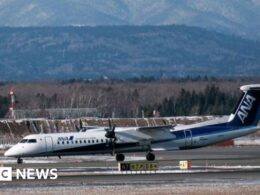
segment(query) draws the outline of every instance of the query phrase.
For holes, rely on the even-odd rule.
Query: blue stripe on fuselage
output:
[[[235,130],[240,128],[238,127],[231,126],[229,123],[219,123],[221,124],[207,125],[209,126],[196,127],[188,129],[185,129],[173,131],[171,133],[176,136],[176,139],[184,139],[185,137],[184,131],[191,131],[192,135],[192,137],[202,136],[207,135],[209,135],[217,133],[222,133],[231,131],[235,131]]]

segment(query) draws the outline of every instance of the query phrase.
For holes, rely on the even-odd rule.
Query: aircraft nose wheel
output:
[[[22,164],[23,163],[23,159],[19,158],[17,160],[17,164]]]
[[[149,152],[150,153],[147,153],[146,157],[147,161],[154,161],[155,159],[155,155],[153,153]]]
[[[116,154],[116,160],[119,162],[124,161],[125,157],[123,154]]]

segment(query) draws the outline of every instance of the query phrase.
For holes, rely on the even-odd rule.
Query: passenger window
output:
[[[61,143],[64,144],[64,141]]]
[[[101,143],[103,143],[103,139],[101,139]]]
[[[84,143],[86,143],[86,140],[84,140]]]
[[[80,144],[82,143],[81,139],[80,142],[79,140]]]
[[[88,143],[90,143],[90,140],[88,140]]]
[[[67,141],[67,144],[69,144],[69,141]]]
[[[30,139],[29,138],[28,143],[36,143],[37,142],[36,139]]]
[[[97,139],[96,142],[97,143],[100,141]]]
[[[75,141],[76,145],[78,142],[79,141]]]
[[[94,143],[94,140],[92,140],[92,143]]]
[[[58,144],[60,144],[59,140],[57,143]]]

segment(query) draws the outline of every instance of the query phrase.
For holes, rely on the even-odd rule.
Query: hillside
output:
[[[86,26],[109,25],[164,25],[175,24],[201,27],[220,32],[235,34],[249,38],[255,39],[260,39],[260,27],[259,23],[260,17],[260,4],[258,0],[230,0],[226,1],[222,0],[217,1],[207,0],[197,0],[199,1],[189,0],[182,1],[176,0],[94,0],[54,0],[7,0],[0,0],[0,26],[54,26]]]
[[[113,27],[64,27],[54,28],[50,27],[34,28],[30,27],[26,28],[0,28],[0,76],[1,80],[25,80],[38,79],[43,80],[47,79],[86,78],[95,78],[104,76],[124,78],[145,75],[177,77],[202,75],[215,76],[243,76],[258,75],[260,67],[260,44],[256,41],[251,41],[236,37],[213,32],[198,28],[181,26],[160,26],[156,27],[148,26],[121,26]]]

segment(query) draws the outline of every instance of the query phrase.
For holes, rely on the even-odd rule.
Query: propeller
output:
[[[75,124],[76,131],[79,132],[80,132],[80,128],[76,125]]]
[[[81,119],[80,119],[79,123],[80,125],[80,129],[84,128],[83,127],[83,123]]]
[[[109,127],[107,128],[105,128],[106,133],[105,136],[110,139],[116,139],[115,135],[115,131],[116,125],[112,125],[110,118],[108,121],[109,125]]]
[[[78,132],[86,129],[83,127],[83,123],[81,119],[80,118],[79,124],[79,128],[76,124],[75,127],[77,131]]]
[[[108,120],[109,126],[108,128],[105,128],[106,133],[105,134],[106,137],[109,138],[112,148],[112,153],[114,156],[115,150],[115,143],[117,139],[115,135],[115,131],[116,125],[114,124],[113,126],[112,124],[110,119]]]

